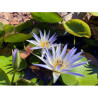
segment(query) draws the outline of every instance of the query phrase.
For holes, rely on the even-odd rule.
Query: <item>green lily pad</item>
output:
[[[4,32],[14,31],[12,30],[14,30],[14,26],[12,25],[7,24],[5,25],[4,26]]]
[[[7,75],[0,67],[0,85],[9,85],[10,84],[10,80],[9,80]]]
[[[60,22],[64,19],[62,19],[60,15],[59,17],[59,14],[55,12],[32,12],[31,14],[34,20],[35,18],[35,20],[40,22],[44,22],[53,23]]]
[[[72,19],[68,21],[66,22],[67,23],[63,22],[63,25],[67,32],[71,34],[79,37],[83,37],[90,38],[91,36],[91,32],[89,27],[84,21],[77,19]]]
[[[21,42],[26,40],[32,38],[32,36],[33,32],[37,34],[38,33],[39,33],[38,29],[36,28],[34,28],[29,34],[19,33],[12,34],[4,37],[4,41],[7,42],[13,43],[14,42]]]
[[[4,41],[7,42],[21,42],[26,40],[32,37],[32,36],[31,32],[30,34],[16,33],[11,35],[10,35],[4,38]]]
[[[29,20],[25,22],[20,24],[15,27],[15,32],[22,32],[22,31],[27,29],[33,26],[33,24],[31,20]]]
[[[13,70],[12,65],[12,56],[7,56],[9,57],[4,56],[0,56],[0,67],[7,75],[10,81],[11,82],[13,74],[12,75]],[[20,77],[23,77],[24,73],[23,71],[21,71],[22,72],[16,72],[14,80],[15,83]],[[19,71],[21,70],[20,69],[23,70],[25,67],[26,69],[26,62],[24,61],[25,62],[21,62],[21,63]]]
[[[90,12],[90,14],[94,16],[98,16],[98,12]]]
[[[85,77],[76,76],[76,75],[65,74],[61,74],[61,82],[62,82],[67,85],[97,85],[98,83],[98,67],[95,66],[90,64],[89,62],[88,64],[82,65],[78,67],[74,68],[73,68],[71,72],[79,73],[85,76]],[[85,57],[80,60],[78,61],[83,61],[87,60]]]

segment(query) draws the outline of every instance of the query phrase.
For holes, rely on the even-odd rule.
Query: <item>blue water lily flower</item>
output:
[[[75,47],[70,50],[67,54],[66,56],[67,44],[65,45],[62,51],[61,50],[61,44],[59,44],[55,50],[54,45],[52,45],[52,52],[51,54],[47,47],[45,50],[46,54],[45,58],[43,58],[35,54],[34,55],[36,56],[44,62],[46,64],[32,64],[34,65],[42,67],[53,71],[53,83],[55,83],[59,77],[61,73],[67,74],[76,75],[84,77],[85,76],[78,73],[76,73],[70,72],[72,68],[78,67],[78,66],[86,64],[88,61],[80,62],[76,62],[78,61],[84,57],[85,56],[80,56],[82,52],[80,52],[76,54],[75,53],[77,49]]]
[[[18,69],[20,65],[20,53],[18,49],[14,49],[13,51],[12,49],[12,66],[14,69]]]
[[[56,33],[52,37],[49,38],[50,35],[50,30],[46,36],[46,31],[44,30],[44,36],[41,31],[39,30],[40,31],[40,38],[35,33],[33,33],[33,36],[35,38],[35,40],[26,40],[31,43],[37,46],[35,47],[30,48],[33,50],[35,50],[35,49],[45,49],[46,46],[48,49],[51,48],[54,41],[56,41],[57,38]],[[36,41],[35,41],[36,40]],[[56,44],[55,45],[56,45]]]

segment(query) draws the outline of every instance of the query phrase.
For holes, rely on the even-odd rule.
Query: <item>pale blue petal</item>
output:
[[[44,30],[44,38],[46,38],[46,30]]]
[[[34,36],[33,37],[39,42],[40,42],[40,38],[34,33],[33,34]]]
[[[52,39],[50,43],[51,43],[51,44],[57,40],[57,38],[53,38],[55,39]]]
[[[54,36],[57,34],[55,33],[51,38],[50,36],[49,42],[50,42],[56,38],[58,36]]]
[[[33,65],[45,68],[51,70],[52,70],[48,65],[40,64],[33,64],[32,62],[32,66]]]
[[[55,59],[56,54],[55,49],[53,43],[52,46],[52,51],[53,59]]]
[[[60,73],[53,72],[53,83],[55,83],[59,77],[60,75]]]
[[[40,29],[39,32],[40,30],[40,34],[41,40],[43,37],[43,35]]]
[[[89,62],[87,61],[84,62],[72,65],[71,68],[77,67],[81,65],[87,64]]]
[[[66,72],[68,73],[64,73],[67,74],[75,75],[79,76],[84,77],[84,75],[78,73],[70,72]]]
[[[50,33],[50,29],[47,35],[47,39],[49,39]]]
[[[58,65],[56,68],[58,70],[62,67]]]
[[[25,40],[35,45],[39,45],[38,42],[37,42],[33,40]]]
[[[62,54],[61,52],[61,56],[63,59],[66,53],[67,48],[67,44],[66,44],[63,49]]]
[[[57,57],[60,57],[61,49],[61,45],[60,43],[57,47],[56,52]]]
[[[32,49],[30,50],[42,49],[42,47],[33,47],[29,49]]]
[[[71,58],[70,62],[73,61],[80,56],[83,52],[80,52],[76,54]]]
[[[74,48],[70,50],[66,56],[66,58],[67,60],[71,58],[73,56],[77,49],[74,49]]]
[[[45,48],[47,52],[46,53],[48,61],[49,59],[50,64],[52,64],[53,60],[53,58],[51,54],[47,48],[45,46]]]
[[[82,56],[75,59],[71,60],[70,59],[70,64],[72,64],[83,58],[85,56]]]
[[[71,71],[71,69],[64,69],[60,70],[60,72],[69,71]]]
[[[47,64],[46,60],[43,58],[33,53],[31,53],[40,59],[45,63]]]

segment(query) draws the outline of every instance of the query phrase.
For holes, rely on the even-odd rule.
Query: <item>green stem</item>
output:
[[[12,78],[11,85],[13,85],[15,75],[16,71],[14,71]]]
[[[76,43],[75,37],[74,35],[74,47]]]
[[[25,42],[23,42],[23,46],[25,51],[26,51]]]

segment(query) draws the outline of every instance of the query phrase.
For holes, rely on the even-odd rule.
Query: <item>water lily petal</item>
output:
[[[42,49],[42,47],[33,47],[29,49],[32,49],[30,50]]]
[[[54,72],[53,73],[53,83],[55,83],[59,77],[60,75],[60,73]]]
[[[40,42],[40,38],[34,33],[33,34],[34,36],[33,37],[39,42]]]
[[[43,38],[43,34],[42,34],[41,30],[39,30],[41,39]]]
[[[33,64],[32,62],[32,66],[33,65],[45,68],[51,70],[52,70],[50,66],[42,64]]]
[[[50,36],[49,42],[53,41],[54,39],[54,38],[58,37],[56,36],[56,32],[51,38]]]
[[[38,42],[37,42],[33,40],[25,40],[35,45],[39,45]]]
[[[86,62],[78,63],[76,64],[71,66],[71,68],[77,67],[81,65],[87,64],[88,61],[84,61]]]
[[[50,33],[50,29],[47,36],[47,39],[49,39]]]
[[[84,77],[84,75],[77,73],[72,72],[68,72],[64,74],[68,74],[80,76]]]
[[[66,53],[67,48],[67,44],[66,44],[63,49],[61,54],[60,57],[64,58],[64,57]]]

